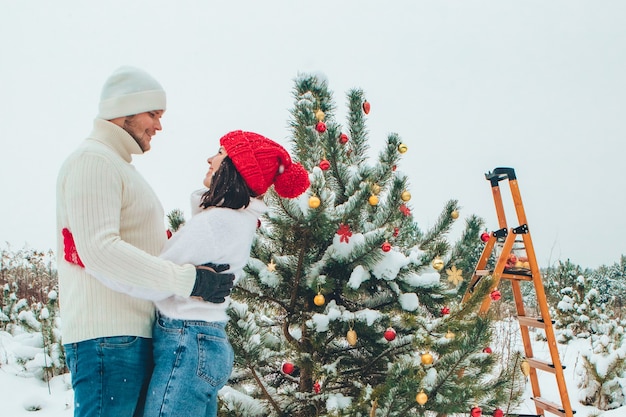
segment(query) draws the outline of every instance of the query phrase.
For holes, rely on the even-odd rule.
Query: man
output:
[[[75,417],[94,416],[128,417],[142,414],[143,399],[152,368],[152,352],[151,333],[155,315],[153,303],[108,289],[98,281],[97,276],[119,283],[121,288],[130,285],[186,297],[195,296],[211,302],[221,303],[230,293],[234,278],[233,274],[218,274],[201,266],[173,264],[158,257],[166,240],[163,209],[153,190],[131,164],[133,154],[142,154],[150,149],[152,137],[161,129],[161,118],[166,108],[166,95],[160,84],[144,70],[131,67],[121,67],[108,78],[103,87],[99,105],[99,112],[90,135],[67,159],[60,170],[57,185],[58,268],[63,341],[74,390]]]

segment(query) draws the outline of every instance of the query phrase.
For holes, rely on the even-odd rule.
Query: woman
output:
[[[248,260],[259,217],[268,209],[261,198],[272,184],[279,197],[294,198],[302,194],[309,186],[308,172],[299,164],[293,163],[287,151],[277,143],[253,132],[233,131],[221,137],[219,152],[208,160],[210,168],[203,182],[207,188],[192,194],[192,218],[170,238],[160,256],[177,264],[191,263],[195,265],[210,264],[222,266],[217,272],[227,270],[239,278]],[[121,288],[117,286],[117,290],[139,297],[155,300],[158,314],[153,330],[154,358],[155,364],[146,399],[144,417],[172,416],[176,415],[217,416],[217,393],[227,382],[233,366],[233,351],[228,341],[225,329],[229,299],[219,304],[205,302],[200,299],[150,292],[144,288]]]

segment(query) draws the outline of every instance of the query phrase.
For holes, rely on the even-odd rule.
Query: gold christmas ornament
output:
[[[315,305],[320,306],[324,305],[325,301],[325,298],[323,294],[320,293],[322,292],[318,292],[318,294],[314,297],[314,301],[313,299]]]
[[[371,189],[372,194],[376,195],[380,193],[381,189],[381,187],[377,184],[372,184]]]
[[[455,334],[452,332],[448,330],[446,334],[445,333],[445,338],[451,340],[455,338]]]
[[[318,121],[323,121],[325,117],[325,113],[322,111],[318,109],[315,113],[315,116]]]
[[[419,405],[423,405],[428,401],[428,397],[424,392],[422,389],[416,396],[416,401]]]
[[[436,257],[432,262],[432,266],[435,270],[440,271],[443,269],[444,265],[444,263],[442,259],[438,257]]]
[[[406,202],[410,200],[411,199],[411,195],[409,191],[403,191],[401,195],[401,199]]]
[[[520,368],[522,372],[525,377],[528,377],[530,373],[530,366],[526,359],[523,359],[521,363],[520,364]]]
[[[309,206],[309,207],[314,209],[319,207],[321,203],[321,200],[316,196],[314,195],[310,197],[308,202]]]
[[[379,198],[375,195],[371,195],[368,200],[369,204],[373,206],[374,206],[378,205],[379,201]]]
[[[407,152],[408,148],[407,145],[406,145],[402,143],[398,145],[398,151],[403,154]]]
[[[346,337],[348,342],[351,346],[355,346],[357,342],[357,333],[351,328],[347,333]]]
[[[433,362],[433,355],[428,352],[421,354],[421,360],[422,364],[427,365],[431,365]]]
[[[459,212],[457,210],[453,210],[455,211],[452,211],[450,215],[452,219],[458,219],[459,215]]]

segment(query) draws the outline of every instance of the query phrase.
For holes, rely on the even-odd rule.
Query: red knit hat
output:
[[[294,198],[302,194],[310,185],[308,173],[302,165],[293,162],[287,151],[279,144],[254,132],[232,131],[223,136],[220,140],[220,145],[224,147],[227,153],[251,190],[260,195],[266,192],[269,187],[273,184],[278,195],[285,198]]]

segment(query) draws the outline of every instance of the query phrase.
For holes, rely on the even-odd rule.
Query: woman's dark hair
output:
[[[225,207],[235,209],[245,208],[249,205],[251,197],[257,197],[249,188],[241,175],[230,158],[227,155],[222,161],[219,167],[215,172],[211,181],[210,189],[202,195],[200,207],[206,208],[211,207]]]

